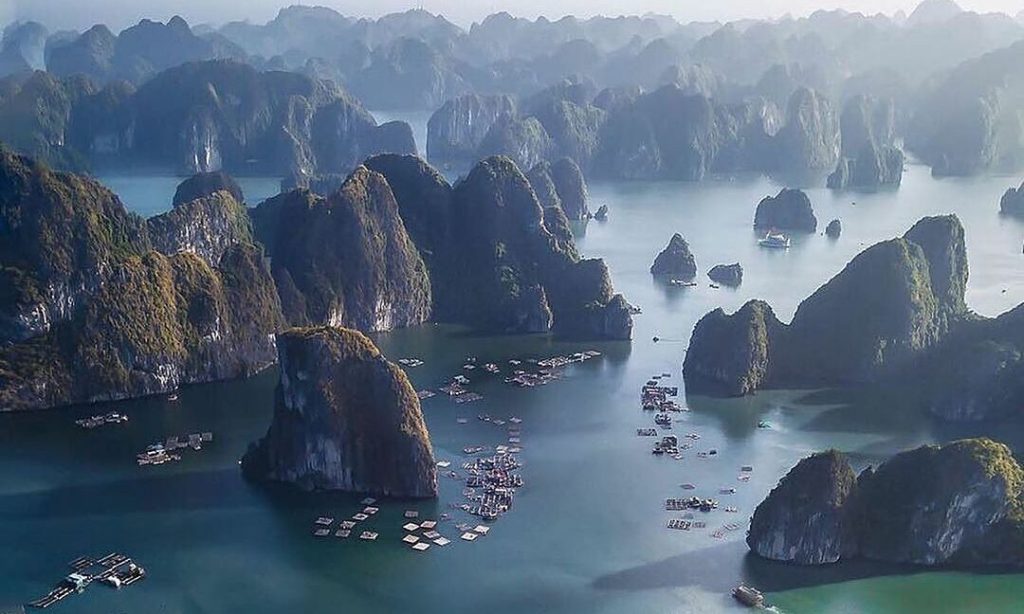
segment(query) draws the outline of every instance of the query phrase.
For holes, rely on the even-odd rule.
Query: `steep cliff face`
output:
[[[415,391],[402,369],[385,359],[371,341],[357,331],[326,327],[290,330],[279,337],[280,380],[276,390],[274,417],[265,437],[251,446],[242,461],[243,472],[252,479],[291,483],[307,490],[339,490],[395,497],[430,498],[438,496],[436,469],[431,443]]]
[[[780,356],[785,356],[778,366],[780,381],[820,381],[840,383],[866,382],[876,378],[882,371],[906,362],[938,340],[946,331],[929,277],[929,266],[920,246],[904,239],[894,239],[870,247],[852,260],[843,271],[800,304],[789,328],[784,351],[780,346]]]
[[[826,170],[833,169],[838,161],[841,149],[841,141],[839,120],[828,99],[821,94],[806,88],[802,88],[795,91],[789,101],[787,108],[785,125],[776,136],[775,141],[778,168],[785,170]]]
[[[962,324],[919,364],[912,365],[908,375],[921,383],[921,388],[925,392],[927,408],[932,414],[946,421],[963,422],[991,421],[1016,417],[1024,405],[1024,305],[992,319],[976,318]]]
[[[907,148],[930,167],[935,176],[968,175],[989,171],[1017,171],[1024,165],[1024,133],[1021,128],[1021,113],[1022,91],[1020,85],[1024,72],[1020,58],[1024,43],[1017,42],[1007,47],[971,58],[926,85],[917,97],[918,101],[906,133]]]
[[[70,169],[80,169],[86,167],[87,162],[83,153],[74,147],[74,138],[81,123],[75,121],[75,109],[95,96],[95,87],[85,79],[77,78],[62,81],[48,73],[38,71],[14,75],[2,80],[0,87],[5,93],[0,98],[0,141],[16,150],[51,164]]]
[[[538,199],[544,208],[559,207],[570,220],[582,220],[590,218],[590,212],[587,204],[588,198],[587,185],[580,168],[572,159],[562,158],[554,163],[542,162],[533,167],[527,176]]]
[[[817,222],[809,197],[801,190],[784,188],[775,197],[769,196],[761,200],[756,209],[754,221],[754,227],[760,229],[774,229],[807,232],[816,232]]]
[[[120,255],[140,255],[150,247],[143,220],[127,212],[114,195],[97,184],[75,175],[53,172],[42,164],[0,148],[0,204],[3,222],[0,226],[0,258],[4,265],[0,269],[0,302],[0,329],[4,340],[23,341],[49,332],[53,326],[71,319],[86,297],[101,284],[105,268]]]
[[[545,332],[551,330],[587,337],[628,338],[632,328],[627,304],[615,298],[606,266],[599,260],[580,260],[563,212],[546,214],[526,177],[511,159],[499,157],[483,160],[453,189],[431,167],[412,157],[384,156],[367,161],[368,166],[381,172],[394,189],[400,211],[410,228],[410,234],[427,262],[434,291],[437,320],[465,323],[485,330],[507,332]]]
[[[687,242],[679,233],[675,233],[670,239],[669,243],[656,257],[650,269],[651,274],[660,277],[669,277],[673,279],[686,280],[693,279],[697,272],[696,262]]]
[[[845,507],[857,484],[857,478],[844,454],[832,450],[804,458],[788,473],[755,510],[747,537],[748,547],[759,556],[769,559],[807,565],[833,563],[856,554],[855,534]]]
[[[561,209],[561,200],[551,175],[551,165],[547,160],[536,165],[527,173],[527,177],[533,190],[538,200],[544,209],[555,208]]]
[[[586,182],[582,171],[577,163],[572,158],[567,157],[556,160],[551,167],[552,180],[558,193],[562,210],[570,220],[580,220],[587,219],[590,215],[588,204],[588,192]]]
[[[1014,548],[1024,537],[1024,517],[1021,498],[1024,473],[1007,446],[985,439],[959,441],[943,446],[926,446],[895,456],[859,479],[856,509],[860,551],[866,558],[931,565],[954,563],[976,565],[1024,564],[1024,552]]]
[[[746,541],[754,552],[763,557],[806,564],[820,564],[857,556],[877,560],[925,565],[1024,566],[1021,546],[1024,541],[1024,472],[1007,446],[987,439],[967,439],[940,446],[925,446],[895,455],[874,470],[868,469],[855,480],[847,459],[835,452],[812,456],[800,462],[756,509]]]
[[[840,120],[841,132],[841,144],[842,156],[855,157],[869,144],[880,148],[894,145],[896,138],[895,105],[891,99],[880,99],[873,96],[860,94],[852,97],[844,104]]]
[[[962,226],[954,216],[921,219],[904,237],[876,244],[855,257],[840,273],[800,304],[791,324],[767,327],[777,333],[753,337],[759,342],[751,344],[749,330],[760,330],[750,323],[759,303],[751,303],[731,318],[720,312],[711,312],[696,326],[683,370],[688,382],[723,385],[731,394],[746,394],[757,388],[811,385],[835,385],[870,382],[910,367],[969,317],[963,299],[967,278],[967,265]],[[722,357],[754,355],[762,360],[729,360],[725,369]]]
[[[166,255],[172,255],[178,252],[189,252],[197,255],[212,267],[216,267],[227,250],[237,243],[252,243],[253,239],[248,215],[245,206],[228,191],[222,190],[191,200],[176,203],[171,211],[146,220],[147,229],[154,249]],[[180,186],[178,192],[182,193]]]
[[[298,190],[267,200],[252,212],[257,237],[267,246],[285,314],[293,325],[326,324],[370,331],[379,331],[419,324],[430,318],[431,290],[426,268],[402,221],[393,192],[383,176],[360,166],[335,193],[325,199],[306,191]]]
[[[481,143],[477,156],[481,158],[500,156],[511,158],[519,167],[528,169],[548,158],[553,150],[553,144],[543,125],[534,117],[521,118],[504,115],[493,124]]]
[[[51,171],[33,161],[0,151],[0,205],[3,220],[0,260],[3,276],[0,364],[0,410],[30,409],[167,392],[182,384],[249,375],[273,363],[273,334],[281,324],[280,308],[271,278],[258,249],[237,235],[234,243],[215,237],[193,237],[195,245],[219,245],[220,259],[212,263],[186,250],[163,254],[153,250],[149,230],[142,220],[127,213],[113,194],[86,178]],[[175,213],[187,227],[184,210]],[[204,226],[206,232],[216,232],[216,226]]]
[[[835,170],[827,179],[827,187],[834,190],[855,189],[876,189],[882,187],[895,187],[901,184],[904,167],[905,156],[901,150],[895,147],[888,146],[880,148],[869,143],[853,158],[844,157],[840,159]]]
[[[601,130],[607,119],[607,112],[589,103],[579,104],[571,100],[558,98],[533,105],[531,111],[551,138],[553,150],[550,159],[568,158],[576,162],[583,168],[589,168],[599,145]]]
[[[427,128],[427,155],[430,160],[442,163],[468,164],[475,161],[479,149],[491,127],[503,116],[514,116],[517,112],[517,103],[507,95],[486,96],[475,94],[468,94],[449,101],[431,115]]]

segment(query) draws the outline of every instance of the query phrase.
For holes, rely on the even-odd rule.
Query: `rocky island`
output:
[[[834,172],[827,178],[827,187],[834,190],[855,189],[873,189],[899,186],[902,180],[905,154],[896,146],[895,108],[891,99],[881,100],[871,96],[858,95],[851,98],[844,107],[841,119],[842,155]]]
[[[830,221],[826,227],[825,232],[826,236],[832,239],[837,239],[841,236],[842,232],[842,223],[840,219],[837,218]]]
[[[743,274],[743,268],[738,262],[731,264],[722,264],[716,265],[708,271],[708,277],[714,282],[733,287],[737,287],[742,284]]]
[[[854,189],[875,189],[888,186],[899,186],[902,180],[905,154],[899,149],[889,146],[880,148],[870,143],[854,157],[841,159],[836,169],[827,179],[827,187],[835,190]]]
[[[1024,217],[1024,183],[1018,188],[1009,188],[1002,197],[1000,203],[1000,214]]]
[[[720,308],[704,316],[695,327],[683,367],[688,390],[707,389],[734,395],[748,394],[760,388],[812,385],[837,385],[869,382],[913,364],[969,316],[964,299],[968,272],[963,227],[955,216],[924,218],[900,238],[876,244],[858,255],[836,276],[800,304],[790,325],[779,322],[768,304],[753,300],[729,317]]]
[[[817,228],[817,221],[809,197],[801,190],[784,188],[775,197],[769,196],[761,200],[756,209],[754,221],[754,227],[758,229],[771,229],[814,233]]]
[[[400,214],[428,269],[434,304],[435,320],[462,323],[484,330],[511,333],[551,331],[576,337],[630,339],[632,322],[627,301],[614,293],[608,269],[601,259],[581,259],[569,230],[567,218],[560,208],[543,209],[530,183],[513,160],[497,156],[479,162],[462,181],[453,188],[437,171],[415,156],[384,155],[367,160],[366,167],[383,175],[394,192]]]
[[[165,169],[187,174],[223,170],[235,173],[287,176],[292,173],[348,173],[366,157],[383,152],[410,153],[416,150],[411,128],[401,121],[379,125],[361,103],[332,82],[280,71],[262,72],[238,61],[218,60],[181,64],[154,75],[136,89],[118,81],[101,87],[77,75],[61,78],[42,72],[4,83],[5,96],[0,99],[0,138],[12,147],[54,165],[75,170],[94,168],[121,170],[143,167]]]
[[[869,467],[856,477],[846,455],[833,451],[807,457],[791,470],[754,512],[747,538],[748,547],[760,557],[806,565],[819,565],[858,557],[873,560],[921,565],[996,566],[1024,567],[1024,471],[1006,445],[982,438],[962,440],[939,446],[925,446],[897,454],[874,469]]]
[[[243,207],[224,189],[178,205],[171,211],[148,222],[127,212],[114,194],[88,178],[54,171],[35,161],[0,148],[0,286],[6,289],[0,296],[0,410],[32,409],[164,393],[186,384],[251,375],[274,363],[274,337],[283,320],[277,294],[260,248],[253,243]]]
[[[656,257],[650,269],[651,275],[679,280],[691,280],[696,276],[697,272],[696,262],[687,242],[679,233],[675,233],[670,239],[669,243]]]
[[[290,483],[306,490],[338,490],[404,498],[433,498],[438,493],[435,459],[416,393],[402,369],[384,358],[370,340],[356,330],[322,327],[289,330],[278,337],[280,377],[275,393],[274,415],[266,436],[251,446],[242,459],[242,470],[249,479]]]
[[[380,331],[417,325],[427,321],[431,313],[431,288],[425,265],[405,228],[392,190],[382,175],[360,165],[338,189],[325,198],[302,188],[269,199],[251,211],[257,236],[271,257],[271,268],[287,320],[293,325],[324,324],[349,327],[364,331]]]

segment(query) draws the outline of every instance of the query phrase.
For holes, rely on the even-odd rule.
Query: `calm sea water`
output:
[[[118,195],[127,208],[147,218],[167,211],[172,208],[172,200],[177,187],[186,177],[171,175],[146,175],[132,174],[106,175],[100,174],[98,179]],[[255,206],[267,198],[276,195],[280,192],[280,177],[234,177],[241,187],[247,203],[251,206]]]
[[[427,362],[409,373],[417,387],[432,387],[459,372],[466,356],[497,362],[595,348],[604,356],[568,370],[564,380],[532,391],[508,387],[498,378],[469,374],[484,401],[460,406],[440,397],[423,402],[437,457],[460,463],[464,445],[502,443],[503,430],[475,419],[476,414],[522,417],[525,484],[511,512],[483,539],[418,553],[400,545],[403,510],[418,509],[423,517],[435,516],[460,499],[461,485],[444,477],[437,503],[386,502],[367,527],[381,534],[378,543],[313,538],[310,523],[320,514],[345,517],[359,510],[358,497],[296,494],[247,484],[239,475],[237,459],[269,425],[275,376],[187,388],[176,403],[153,399],[62,411],[0,416],[0,605],[21,603],[45,593],[77,555],[123,551],[144,563],[151,576],[119,593],[98,585],[55,608],[67,612],[555,612],[717,612],[737,609],[726,592],[741,580],[761,587],[784,612],[1016,612],[1024,596],[1024,575],[939,572],[862,562],[809,570],[757,560],[747,554],[741,529],[716,540],[711,531],[731,521],[745,525],[753,508],[796,461],[810,452],[832,446],[848,451],[861,466],[910,446],[988,431],[1024,451],[1024,433],[1019,425],[957,429],[936,424],[909,408],[901,392],[779,391],[726,400],[691,396],[675,434],[698,433],[701,437],[681,461],[651,456],[651,441],[634,435],[652,420],[638,408],[639,388],[652,374],[666,372],[681,386],[680,366],[690,332],[699,316],[720,305],[731,311],[752,297],[766,298],[786,320],[803,299],[870,243],[901,234],[923,215],[956,212],[966,225],[971,269],[968,302],[978,312],[992,316],[1024,301],[1024,223],[998,216],[998,198],[1016,177],[934,181],[923,167],[911,167],[899,192],[835,196],[821,188],[809,191],[821,225],[840,216],[845,232],[837,242],[818,235],[799,236],[787,253],[758,249],[751,224],[756,201],[781,187],[766,178],[749,178],[700,184],[668,183],[597,184],[591,187],[593,205],[609,204],[610,220],[576,228],[583,253],[608,259],[617,289],[642,308],[632,343],[575,344],[540,336],[483,336],[453,327],[427,326],[376,336],[389,357],[413,356]],[[717,263],[741,262],[745,280],[738,290],[710,288],[705,277],[695,288],[666,288],[652,281],[646,269],[674,231],[688,239],[702,273]],[[683,495],[686,481],[740,511],[708,513],[706,530],[669,531],[663,499]],[[147,444],[170,435],[213,430],[214,444],[174,465],[138,468],[133,457]],[[72,419],[112,409],[130,414],[130,424],[89,431],[78,429]],[[169,201],[166,181],[149,182],[152,202]],[[754,465],[750,482],[737,481],[740,465]],[[720,453],[710,459],[697,459],[695,452],[714,448]],[[721,487],[737,487],[735,495],[717,495]],[[441,533],[456,538],[454,526],[444,524]],[[769,420],[773,429],[757,429],[758,420]]]

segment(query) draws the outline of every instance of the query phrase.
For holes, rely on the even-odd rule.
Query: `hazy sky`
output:
[[[0,0],[0,24],[17,19],[35,19],[43,22],[52,29],[65,28],[81,29],[96,22],[104,22],[118,30],[144,17],[164,20],[178,13],[191,23],[220,23],[231,20],[245,19],[262,23],[272,18],[286,4],[318,4],[333,7],[348,15],[373,16],[420,6],[464,25],[493,12],[504,11],[531,18],[541,14],[554,18],[569,14],[588,16],[595,14],[614,15],[653,12],[672,15],[683,21],[702,20],[726,20],[744,17],[776,17],[786,14],[803,15],[819,8],[841,8],[869,13],[883,12],[892,13],[901,9],[911,11],[919,0],[421,0],[326,0],[298,2],[294,0]],[[1024,9],[1024,0],[962,0],[958,3],[966,9],[982,12],[997,11],[1015,14]]]

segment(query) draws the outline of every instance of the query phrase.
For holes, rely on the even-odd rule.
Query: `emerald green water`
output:
[[[643,308],[632,343],[568,343],[545,336],[483,336],[458,328],[430,325],[375,337],[388,357],[418,356],[427,363],[408,372],[418,388],[436,386],[459,371],[467,355],[497,362],[595,348],[604,356],[569,369],[564,380],[534,390],[513,389],[494,377],[468,374],[485,400],[460,406],[438,396],[423,403],[437,457],[460,463],[464,445],[503,443],[503,430],[475,419],[476,414],[522,417],[524,478],[514,509],[483,538],[418,553],[400,545],[403,510],[414,508],[430,518],[460,499],[461,484],[442,477],[438,503],[386,502],[366,528],[381,532],[377,543],[312,538],[311,521],[322,513],[343,518],[359,510],[357,496],[307,495],[250,485],[240,478],[236,460],[269,423],[275,374],[184,389],[177,404],[150,398],[100,407],[0,416],[0,608],[42,595],[65,573],[65,563],[80,555],[120,550],[138,559],[151,573],[145,581],[118,592],[99,585],[53,608],[58,612],[566,612],[713,612],[737,610],[726,591],[741,581],[763,588],[784,612],[1016,612],[1024,595],[1024,575],[927,571],[859,562],[814,570],[770,563],[747,556],[742,529],[715,540],[710,532],[728,522],[745,523],[751,511],[789,467],[809,452],[831,446],[849,451],[860,466],[921,443],[987,432],[1024,451],[1024,431],[1019,424],[946,428],[910,410],[903,392],[777,391],[742,399],[687,398],[690,411],[674,432],[702,435],[682,461],[651,456],[650,441],[634,434],[652,420],[638,408],[639,387],[654,373],[669,372],[677,385],[688,335],[699,317],[716,306],[734,309],[753,296],[768,299],[787,320],[799,302],[871,242],[901,234],[922,215],[956,211],[966,226],[972,272],[967,301],[978,312],[991,316],[1024,301],[1024,224],[998,216],[998,198],[1015,177],[938,181],[915,165],[899,191],[855,196],[809,191],[821,225],[841,216],[845,234],[835,243],[819,235],[800,237],[788,253],[760,250],[750,227],[755,203],[780,187],[762,177],[707,183],[628,183],[591,186],[593,204],[611,207],[610,221],[577,228],[582,253],[607,258],[617,289]],[[740,289],[686,288],[666,288],[653,283],[646,268],[676,230],[688,238],[702,273],[715,264],[741,261],[746,276]],[[683,482],[740,510],[707,514],[707,530],[668,531],[663,499],[683,495]],[[177,464],[139,469],[133,454],[167,435],[213,430],[214,444]],[[114,408],[132,416],[129,424],[84,432],[72,419]],[[740,465],[754,465],[751,482],[736,481]],[[720,453],[710,459],[697,459],[695,452],[714,448]],[[717,495],[726,485],[738,488],[735,495]],[[456,538],[455,528],[444,524],[441,533]],[[772,430],[757,429],[758,420],[770,421]]]

